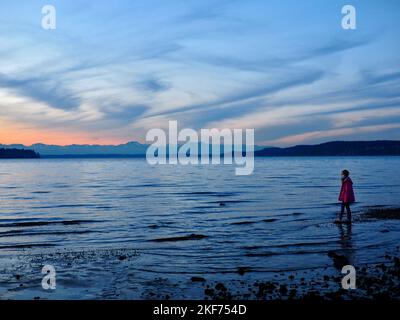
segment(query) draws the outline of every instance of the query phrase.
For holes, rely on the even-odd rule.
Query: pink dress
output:
[[[355,197],[353,189],[353,183],[349,176],[347,178],[343,180],[339,196],[338,200],[343,202],[346,203],[351,203],[355,202]]]

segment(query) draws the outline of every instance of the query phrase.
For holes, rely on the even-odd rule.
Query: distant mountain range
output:
[[[47,158],[52,157],[83,158],[81,157],[95,158],[138,157],[143,157],[146,155],[146,151],[149,145],[147,144],[142,144],[138,142],[127,142],[129,143],[118,145],[78,145],[76,144],[64,146],[54,145],[48,145],[39,143],[28,146],[20,144],[4,145],[0,143],[0,148],[11,149],[9,148],[18,149],[33,150],[42,156]],[[266,147],[260,146],[255,146],[255,150],[261,150]],[[199,151],[200,149],[200,143],[199,145]]]
[[[255,152],[255,156],[267,157],[268,156],[371,156],[400,155],[400,141],[392,141],[384,140],[382,141],[340,141],[328,142],[316,145],[300,145],[284,148],[270,147]]]
[[[395,155],[400,155],[400,141],[393,141],[384,140],[380,141],[340,141],[328,142],[316,145],[298,145],[291,147],[284,148],[255,146],[255,156],[261,157],[274,156],[372,156]],[[148,145],[135,142],[127,142],[129,143],[118,145],[72,145],[64,146],[40,144],[34,144],[30,146],[20,145],[22,144],[4,145],[0,144],[0,150],[21,149],[33,151],[40,154],[41,157],[75,157],[79,158],[86,157],[92,158],[141,157],[145,156]]]

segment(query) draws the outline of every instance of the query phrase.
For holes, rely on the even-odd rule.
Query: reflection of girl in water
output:
[[[351,215],[350,204],[354,202],[355,202],[355,198],[353,188],[353,183],[349,175],[350,174],[348,170],[343,170],[341,176],[342,184],[339,196],[339,201],[343,202],[342,203],[341,206],[341,210],[340,217],[338,222],[342,222],[342,218],[344,213],[344,209],[346,208],[347,216],[347,223],[351,223]]]
[[[338,269],[338,270],[342,270],[343,266],[348,265],[354,265],[355,259],[355,250],[353,249],[352,234],[352,228],[351,224],[346,224],[345,227],[341,224],[338,224],[340,239],[340,250],[336,251],[330,251],[327,255],[333,259],[334,267]]]

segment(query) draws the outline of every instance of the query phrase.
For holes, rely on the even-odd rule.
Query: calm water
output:
[[[256,159],[255,170],[252,176],[234,176],[234,166],[149,166],[144,159],[63,159],[13,160],[0,162],[0,256],[35,253],[58,248],[75,250],[93,248],[135,248],[142,252],[134,268],[153,275],[178,274],[229,274],[241,266],[249,267],[254,275],[272,271],[303,269],[332,264],[326,254],[330,250],[343,249],[343,230],[332,223],[338,210],[339,175],[341,169],[348,168],[353,178],[357,202],[353,207],[355,215],[367,207],[385,205],[400,206],[400,157],[353,157],[349,158],[282,158]],[[355,263],[378,261],[385,251],[400,244],[400,220],[355,223],[351,231],[350,245]],[[178,238],[160,242],[155,240],[187,236],[192,234],[201,235],[206,237],[187,241]]]

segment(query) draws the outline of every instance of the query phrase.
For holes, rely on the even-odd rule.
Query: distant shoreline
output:
[[[255,152],[255,156],[259,156],[263,157],[274,156],[286,157],[297,156],[297,157],[304,156],[310,157],[311,156],[400,156],[400,141],[395,141],[383,140],[381,141],[338,141],[328,142],[316,145],[298,145],[286,148],[266,148]]]
[[[125,159],[135,158],[140,159],[146,158],[146,155],[141,155],[60,155],[42,156],[39,158],[46,159]],[[400,155],[382,155],[376,154],[378,155],[298,155],[294,156],[290,155],[275,155],[267,156],[255,155],[256,158],[299,158],[316,157],[314,158],[321,157],[384,157],[391,156],[396,157],[400,156]]]
[[[35,159],[40,158],[40,155],[36,152],[32,150],[20,149],[13,148],[11,149],[4,148],[0,148],[0,159]]]
[[[335,141],[312,145],[298,145],[284,148],[255,146],[254,157],[339,157],[362,156],[400,156],[400,141],[394,140],[379,140],[377,141]],[[9,158],[104,158],[145,158],[148,146],[135,142],[130,142],[126,144],[114,146],[88,145],[78,145],[62,146],[38,144],[30,146],[18,145],[0,145],[0,159]],[[223,149],[220,149],[222,158],[224,156]],[[243,146],[243,156],[246,151],[245,146]]]

